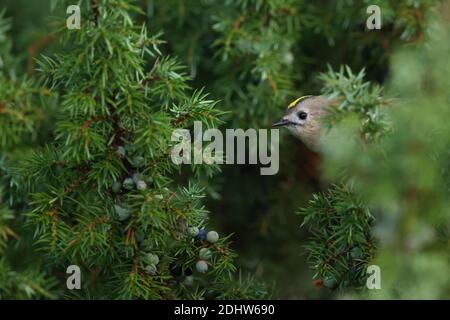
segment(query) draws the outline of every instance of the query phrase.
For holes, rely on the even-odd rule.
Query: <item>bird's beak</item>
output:
[[[272,127],[279,127],[284,126],[290,123],[290,121],[286,119],[283,118],[277,121],[272,124]]]

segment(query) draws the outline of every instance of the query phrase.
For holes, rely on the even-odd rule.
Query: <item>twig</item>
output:
[[[40,38],[29,47],[28,50],[29,56],[27,70],[28,74],[33,74],[35,65],[35,59],[37,54],[50,43],[52,42],[54,38],[54,34],[50,33]]]
[[[100,15],[100,13],[98,5],[98,1],[96,0],[91,0],[91,5],[94,15],[94,25],[97,26],[98,24],[98,19]]]

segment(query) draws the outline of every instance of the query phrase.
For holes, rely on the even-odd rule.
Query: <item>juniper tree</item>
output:
[[[301,208],[299,213],[304,217],[302,226],[306,226],[312,235],[305,247],[309,262],[313,270],[316,285],[336,289],[363,288],[366,284],[367,275],[366,271],[376,252],[376,243],[373,233],[373,228],[376,222],[371,210],[364,202],[359,194],[359,190],[353,187],[351,174],[346,166],[340,167],[334,166],[333,171],[342,182],[338,185],[333,185],[325,192],[314,194],[307,207]],[[324,151],[327,163],[348,153],[347,145],[341,141],[341,136],[353,127],[353,136],[345,136],[363,149],[377,143],[388,133],[389,129],[385,107],[388,102],[381,96],[382,88],[365,81],[365,73],[363,69],[355,75],[347,65],[336,72],[331,69],[319,76],[323,83],[322,93],[334,101],[329,108],[329,112],[322,124],[325,132],[324,137]]]
[[[301,209],[300,213],[304,216],[303,225],[307,225],[312,234],[305,248],[311,266],[315,273],[314,277],[316,286],[324,286],[331,289],[337,289],[360,288],[365,286],[367,277],[366,271],[369,264],[373,259],[375,252],[375,240],[372,235],[372,228],[374,224],[374,219],[368,207],[358,198],[358,194],[349,187],[334,185],[326,192],[319,194],[315,194],[307,207]]]
[[[336,126],[333,141],[339,148],[326,148],[324,168],[327,178],[344,180],[348,184],[331,188],[330,192],[313,198],[308,206],[301,210],[305,217],[304,223],[310,227],[314,235],[307,247],[313,269],[326,286],[343,289],[358,287],[366,289],[358,292],[359,296],[375,298],[433,299],[446,298],[450,287],[448,246],[450,221],[448,185],[449,181],[448,168],[449,133],[446,121],[448,114],[448,67],[444,52],[448,51],[448,27],[441,24],[439,15],[432,15],[424,46],[413,50],[404,48],[394,55],[392,67],[392,78],[388,92],[396,100],[391,100],[390,108],[380,108],[383,100],[378,96],[380,90],[358,80],[359,76],[331,72],[321,78],[325,81],[325,92],[343,99],[335,113],[347,118],[354,112],[360,117]],[[380,266],[382,290],[367,290],[365,286],[367,276],[366,269],[369,264]],[[342,254],[338,247],[343,241],[347,252]],[[377,139],[359,139],[361,133]],[[355,246],[359,248],[357,258],[352,254]],[[347,281],[355,273],[354,281]],[[382,119],[390,118],[388,123]]]
[[[328,124],[331,129],[350,113],[356,116],[353,121],[359,129],[356,134],[367,140],[363,145],[374,142],[390,130],[384,110],[392,103],[391,99],[379,100],[381,93],[378,83],[383,83],[390,74],[390,57],[395,48],[400,44],[421,45],[426,37],[426,13],[434,10],[439,1],[300,1],[242,0],[219,3],[208,1],[187,2],[179,1],[167,1],[160,3],[145,1],[150,26],[170,27],[175,31],[166,35],[170,41],[168,48],[188,63],[197,83],[205,84],[216,97],[224,100],[223,108],[230,112],[227,123],[232,126],[246,128],[252,126],[266,128],[279,116],[290,101],[305,94],[338,93],[342,104]],[[222,198],[231,200],[216,207],[226,213],[221,221],[224,225],[241,226],[240,243],[247,259],[272,274],[287,292],[300,292],[297,283],[310,282],[306,272],[297,272],[304,262],[291,253],[299,251],[293,241],[297,236],[297,218],[292,215],[298,205],[306,202],[321,186],[317,186],[317,177],[321,172],[320,160],[288,136],[282,136],[280,150],[280,174],[272,179],[262,180],[249,168],[226,168],[221,181]],[[366,11],[369,5],[379,5],[381,9],[382,30],[367,31],[366,22],[369,15]],[[293,266],[289,276],[278,267],[280,259]],[[352,71],[365,69],[365,73],[348,74],[340,65],[349,65]],[[340,172],[339,179],[330,179],[338,184],[344,175]],[[300,239],[304,243],[308,241],[308,234]],[[328,64],[338,72],[327,71]],[[307,290],[308,294],[315,295],[317,291]],[[257,251],[262,242],[265,250]],[[316,195],[327,198],[328,193]],[[356,94],[356,101],[349,94]],[[242,191],[236,195],[236,187]],[[325,171],[333,167],[324,166]],[[368,86],[368,81],[376,83]]]
[[[188,2],[171,0],[160,3],[143,0],[150,26],[171,29],[167,36],[171,40],[168,46],[176,55],[185,59],[198,82],[208,84],[217,97],[224,100],[224,107],[235,112],[228,117],[232,125],[265,127],[279,115],[279,110],[284,108],[290,100],[306,94],[319,93],[320,83],[315,80],[318,73],[325,72],[327,63],[335,67],[347,63],[357,71],[365,67],[372,79],[385,80],[387,61],[391,50],[399,41],[420,42],[424,38],[425,14],[440,1],[376,1],[364,0],[312,2],[301,0],[243,0],[218,2],[201,0]],[[379,5],[382,11],[383,32],[366,30],[367,10],[368,5]]]
[[[358,157],[350,165],[354,164],[355,181],[369,204],[380,211],[379,225],[375,231],[381,239],[382,246],[376,261],[385,272],[386,291],[380,292],[371,292],[369,296],[391,298],[446,298],[450,289],[449,269],[449,223],[450,219],[448,162],[449,154],[449,128],[446,122],[448,115],[448,81],[449,69],[446,56],[449,46],[448,36],[449,32],[445,14],[448,10],[448,5],[440,7],[442,14],[430,15],[424,46],[413,50],[402,49],[393,56],[393,75],[389,90],[390,94],[400,97],[398,108],[392,108],[390,115],[394,122],[394,132],[381,144],[380,149],[370,150],[369,154]],[[392,238],[385,236],[389,229],[392,233]],[[395,256],[400,257],[397,263],[391,259]]]
[[[30,215],[29,226],[38,228],[40,245],[48,255],[49,265],[64,287],[66,266],[73,263],[83,265],[84,284],[87,288],[78,297],[149,297],[214,297],[217,289],[225,293],[221,297],[260,297],[265,289],[242,279],[240,294],[225,275],[216,276],[217,262],[210,266],[207,275],[196,275],[195,286],[187,288],[192,280],[175,275],[192,270],[206,242],[182,237],[170,215],[161,215],[162,229],[153,230],[154,221],[145,228],[135,204],[142,200],[132,181],[127,180],[130,191],[120,186],[138,170],[146,185],[152,199],[151,211],[159,214],[167,211],[159,205],[170,198],[168,212],[182,212],[181,229],[200,222],[197,199],[193,210],[185,209],[193,192],[186,196],[175,187],[188,176],[164,157],[155,159],[169,149],[169,132],[174,128],[188,127],[195,119],[187,109],[197,109],[191,101],[222,100],[209,115],[219,116],[217,109],[230,112],[221,118],[227,127],[268,127],[292,99],[305,94],[330,94],[341,99],[327,125],[342,137],[325,150],[322,181],[336,183],[328,188],[310,183],[318,180],[318,159],[287,135],[282,137],[280,176],[262,179],[250,166],[225,167],[217,179],[208,179],[211,167],[195,166],[195,181],[206,188],[208,205],[223,228],[237,232],[235,245],[241,250],[241,266],[258,271],[258,275],[267,279],[276,278],[282,298],[329,296],[329,290],[315,290],[309,282],[314,273],[329,287],[345,289],[364,286],[364,272],[368,264],[377,263],[382,269],[382,291],[358,291],[364,297],[445,297],[448,269],[448,204],[442,191],[448,189],[438,172],[448,178],[448,161],[443,148],[434,149],[436,141],[445,142],[445,108],[441,106],[435,114],[430,105],[444,106],[445,89],[436,89],[446,83],[444,70],[424,72],[445,65],[445,47],[427,41],[431,32],[427,27],[434,18],[424,19],[439,1],[324,1],[309,2],[300,0],[170,1],[142,0],[134,3],[147,11],[147,16],[126,13],[129,1],[92,1],[98,4],[93,10],[87,1],[81,1],[83,30],[58,33],[65,50],[63,54],[39,59],[51,91],[61,93],[62,105],[57,140],[46,151],[37,153],[21,173],[36,180],[33,191],[37,210]],[[135,169],[136,141],[146,117],[162,119],[156,131],[160,144],[151,146],[142,156],[146,165]],[[101,250],[104,239],[89,241],[82,235],[96,215],[109,220],[99,228],[111,226],[109,252],[115,253],[110,257]],[[133,241],[138,233],[149,228],[158,237],[169,229],[182,238],[159,242],[156,249],[142,250],[141,242]],[[142,37],[162,51],[141,55],[144,47],[136,45],[145,31],[128,22],[128,16],[134,21],[144,21],[153,36],[165,29],[163,46],[160,37]],[[381,6],[382,31],[366,31],[367,5]],[[425,44],[436,48],[425,66],[416,62],[431,52],[404,53],[395,60],[391,59],[398,46],[410,49]],[[132,280],[141,281],[141,292],[122,285],[137,256],[141,261],[142,256],[153,264],[138,263]],[[58,209],[55,248],[51,252],[52,211],[45,207],[50,198]],[[418,128],[433,126],[434,121],[443,135],[425,141]],[[303,243],[311,255],[312,273],[306,271],[298,254]],[[110,113],[117,115],[123,132],[123,140],[107,139],[115,136]],[[193,78],[193,87],[206,86],[211,98],[190,91],[185,72]],[[298,232],[299,217],[292,214],[300,204],[307,219],[302,234]],[[401,100],[410,97],[411,113],[389,99],[380,98],[381,94]],[[320,238],[331,233],[340,238],[341,249]],[[395,85],[387,84],[382,93],[379,85],[396,72]],[[201,256],[220,260],[220,254],[210,248]],[[114,205],[119,205],[121,216],[126,217],[131,206],[130,218],[118,222]],[[131,92],[133,110],[125,108],[125,92]],[[190,69],[177,69],[180,64],[166,54],[179,57]],[[155,279],[167,291],[148,289]],[[365,68],[366,74],[338,69],[345,64],[355,71]],[[358,226],[350,239],[342,240],[354,224]],[[116,45],[126,38],[131,47]],[[85,136],[76,134],[85,123]],[[327,228],[316,228],[318,218]],[[114,32],[123,19],[127,20],[118,32]],[[106,63],[106,81],[100,75]],[[118,54],[138,63],[118,59]],[[110,173],[123,164],[115,177]],[[80,185],[70,188],[81,175]],[[323,212],[330,212],[332,220],[326,219]],[[81,149],[84,142],[90,140],[87,149]],[[65,6],[57,16],[65,17]],[[144,271],[158,272],[154,278]],[[16,1],[10,1],[11,8],[17,7]],[[114,264],[114,268],[105,267],[106,262]],[[103,253],[95,258],[88,253]],[[99,237],[98,228],[91,235]],[[202,221],[193,226],[206,226]],[[362,252],[352,253],[357,246]]]
[[[145,299],[206,298],[261,298],[267,295],[266,288],[245,277],[233,280],[235,254],[228,247],[229,237],[206,234],[208,214],[202,202],[202,188],[195,184],[195,177],[203,173],[211,177],[216,168],[212,166],[193,166],[194,176],[186,186],[180,186],[172,181],[181,168],[171,161],[172,133],[176,128],[189,128],[194,121],[201,121],[205,127],[212,127],[220,123],[219,117],[222,113],[215,108],[216,102],[208,99],[203,91],[192,91],[188,83],[189,78],[175,58],[163,56],[158,48],[163,42],[160,34],[149,35],[145,26],[134,24],[134,18],[141,13],[134,0],[111,0],[107,1],[81,1],[83,17],[80,31],[64,29],[65,21],[61,18],[59,36],[62,48],[60,53],[40,58],[39,69],[50,90],[58,93],[61,97],[59,118],[57,122],[55,142],[28,158],[21,175],[27,178],[33,197],[34,210],[29,214],[29,222],[36,230],[37,242],[45,252],[54,272],[64,272],[69,265],[77,265],[82,268],[83,290],[74,296],[85,298]],[[60,5],[69,3],[58,1]]]
[[[1,11],[0,16],[0,299],[19,299],[50,298],[54,297],[54,290],[55,280],[46,273],[41,261],[31,248],[30,230],[23,229],[24,219],[23,213],[27,208],[26,203],[27,197],[13,170],[14,164],[28,154],[32,146],[47,136],[49,126],[48,122],[49,118],[46,114],[48,109],[48,99],[42,99],[49,94],[45,89],[39,88],[32,79],[21,75],[22,70],[19,66],[20,60],[14,57],[11,51],[12,44],[9,37],[10,20],[5,18],[5,13]],[[25,255],[29,258],[17,259],[18,255]]]

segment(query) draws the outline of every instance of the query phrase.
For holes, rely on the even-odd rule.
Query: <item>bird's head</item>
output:
[[[321,96],[310,96],[301,97],[292,102],[288,107],[283,117],[274,123],[272,127],[285,127],[296,137],[303,141],[310,149],[317,149],[318,141],[320,137],[321,119],[325,114],[330,101]]]

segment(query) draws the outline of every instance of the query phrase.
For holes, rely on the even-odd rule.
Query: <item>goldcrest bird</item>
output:
[[[301,97],[290,103],[283,117],[279,120],[273,123],[273,127],[285,127],[296,137],[306,144],[311,149],[315,151],[319,150],[319,141],[321,133],[321,120],[327,113],[328,107],[331,101],[325,98],[326,97],[309,95]]]

